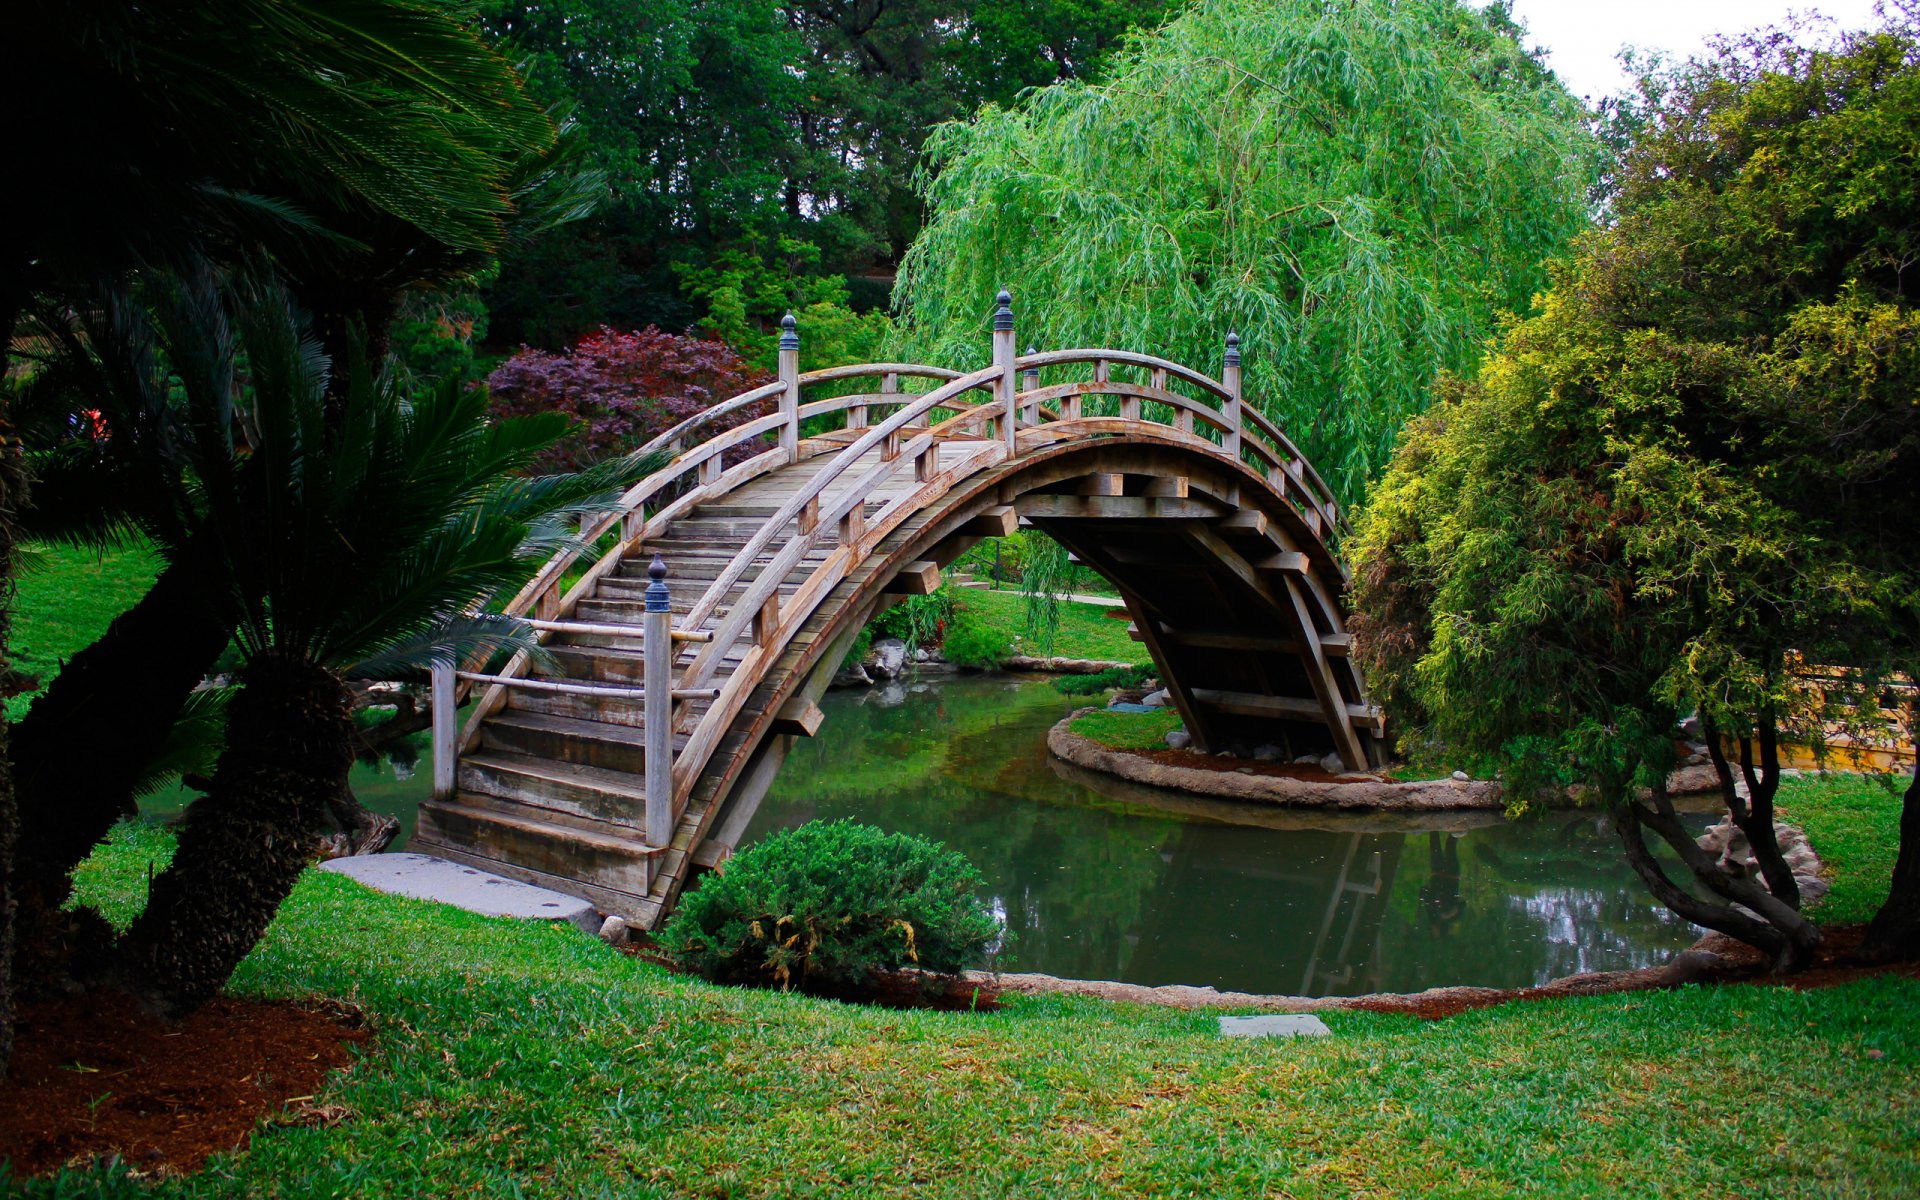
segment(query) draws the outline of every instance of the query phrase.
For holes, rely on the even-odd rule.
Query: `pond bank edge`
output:
[[[1244,774],[1170,765],[1130,751],[1112,749],[1069,729],[1079,711],[1054,724],[1047,737],[1049,753],[1076,766],[1149,786],[1228,799],[1335,809],[1395,809],[1411,811],[1444,811],[1462,809],[1501,809],[1504,805],[1498,785],[1492,781],[1446,780],[1402,782],[1358,774],[1331,781]]]
[[[1089,708],[1068,715],[1050,729],[1046,743],[1052,755],[1075,766],[1147,786],[1226,799],[1319,809],[1424,812],[1504,809],[1505,803],[1498,781],[1456,779],[1397,781],[1359,772],[1328,781],[1240,773],[1232,770],[1212,770],[1167,764],[1132,751],[1114,749],[1071,731],[1071,723]],[[1710,766],[1677,769],[1669,779],[1669,794],[1679,796],[1709,792],[1718,787]]]

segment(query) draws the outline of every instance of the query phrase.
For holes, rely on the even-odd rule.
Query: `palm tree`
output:
[[[410,402],[355,358],[335,372],[281,285],[247,284],[230,306],[238,337],[227,334],[228,313],[201,287],[159,292],[161,343],[181,398],[172,415],[189,442],[190,482],[176,502],[195,511],[215,583],[208,594],[234,635],[243,664],[227,707],[225,743],[205,796],[188,808],[173,864],[154,881],[147,908],[119,944],[115,970],[122,982],[169,1013],[188,1011],[213,995],[260,936],[311,856],[329,799],[345,782],[354,744],[349,679],[403,677],[437,663],[531,645],[526,626],[479,612],[487,597],[518,584],[578,527],[578,520],[656,465],[628,458],[563,476],[520,476],[536,454],[564,433],[568,422],[557,414],[489,423],[484,393],[449,382]],[[248,382],[235,384],[243,351]]]
[[[529,99],[511,65],[444,6],[404,0],[170,0],[131,6],[112,0],[78,0],[71,4],[28,6],[9,26],[19,44],[33,48],[0,76],[20,182],[0,234],[0,344],[12,349],[20,315],[37,300],[92,310],[137,268],[209,259],[230,265],[268,255],[297,288],[339,362],[361,329],[377,349],[399,292],[472,273],[517,232],[580,216],[602,187],[576,168],[579,142]],[[74,932],[63,912],[68,871],[127,807],[141,766],[164,741],[186,699],[233,632],[202,593],[204,547],[186,540],[169,549],[169,566],[147,597],[69,665],[34,705],[16,738],[23,878],[12,880],[29,936],[16,961],[34,961]],[[41,533],[77,514],[93,520],[102,486],[97,471],[40,481],[41,506],[27,515]],[[111,704],[123,718],[111,752],[100,754],[89,717]],[[156,451],[120,424],[120,466]],[[11,790],[0,788],[0,831],[12,821]],[[0,511],[0,543],[13,540],[10,500]],[[5,937],[8,895],[0,894],[0,943]],[[0,560],[0,595],[11,576]]]

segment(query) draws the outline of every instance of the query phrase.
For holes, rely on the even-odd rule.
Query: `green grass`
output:
[[[1833,890],[1809,911],[1823,924],[1844,925],[1868,921],[1885,900],[1898,847],[1898,824],[1907,778],[1836,774],[1821,776],[1807,775],[1783,780],[1776,802],[1779,818],[1801,826],[1822,858],[1822,869]]]
[[[1166,733],[1182,727],[1181,715],[1173,708],[1163,708],[1150,713],[1115,712],[1103,709],[1081,715],[1073,720],[1069,730],[1112,749],[1133,750],[1167,749]]]
[[[65,547],[37,545],[30,548],[28,569],[19,580],[16,594],[11,648],[17,670],[38,677],[43,689],[58,672],[64,660],[99,638],[114,618],[138,601],[150,588],[162,565],[159,557],[146,547],[100,552]],[[19,720],[33,697],[24,694],[6,701],[7,719]]]
[[[1028,628],[1026,596],[1019,592],[969,588],[960,590],[957,601],[975,614],[982,623],[1006,632],[1016,654],[1101,660],[1138,664],[1151,662],[1145,647],[1128,636],[1126,621],[1107,618],[1108,608],[1065,601],[1060,604],[1060,623],[1049,644],[1040,631]]]
[[[1702,988],[1502,1006],[1433,1023],[1365,1013],[1328,1013],[1333,1037],[1299,1042],[1221,1040],[1212,1015],[1057,997],[1018,999],[996,1014],[899,1012],[706,985],[624,956],[570,927],[514,924],[370,892],[335,875],[308,874],[232,986],[246,996],[342,996],[365,1008],[377,1033],[360,1063],[316,1099],[345,1113],[337,1124],[274,1127],[195,1177],[116,1187],[103,1170],[25,1185],[26,1195],[305,1196],[869,1197],[1884,1196],[1920,1194],[1920,983],[1885,976],[1808,993],[1773,987]],[[88,899],[137,906],[155,833],[145,831],[82,878]]]

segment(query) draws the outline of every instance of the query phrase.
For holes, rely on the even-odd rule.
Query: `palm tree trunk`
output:
[[[1861,949],[1863,957],[1879,961],[1899,961],[1920,959],[1920,763],[1916,763],[1916,774],[1905,793],[1900,824],[1899,847],[1888,897],[1871,921]]]
[[[15,928],[14,867],[18,828],[18,812],[9,752],[9,723],[0,714],[0,1079],[8,1073],[13,1043],[13,986],[11,965]],[[0,410],[0,685],[12,683],[10,640],[16,544],[14,515],[25,501],[26,475],[23,459],[4,410]],[[11,686],[0,686],[0,697],[11,694]]]
[[[349,692],[336,674],[302,660],[266,654],[247,667],[228,710],[228,739],[206,796],[187,810],[173,864],[154,881],[147,908],[128,931],[122,945],[122,971],[130,990],[170,1016],[188,1013],[214,996],[257,942],[310,860],[331,798],[351,767],[352,730]]]
[[[231,639],[231,627],[212,615],[190,555],[181,556],[134,607],[116,619],[103,636],[71,659],[17,727],[15,776],[20,812],[18,898],[22,923],[18,963],[24,977],[46,983],[64,972],[73,947],[77,919],[62,910],[70,891],[70,872],[119,820],[134,813],[133,784],[171,730],[184,703]]]

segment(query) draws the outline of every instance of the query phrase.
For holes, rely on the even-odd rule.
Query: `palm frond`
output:
[[[163,744],[142,767],[131,792],[137,798],[152,794],[188,775],[210,775],[224,745],[227,705],[234,688],[204,688],[190,694]]]

